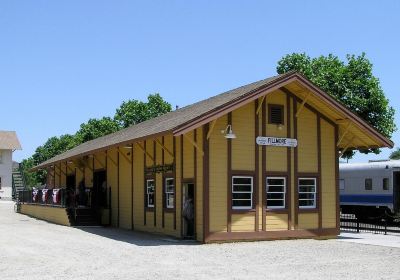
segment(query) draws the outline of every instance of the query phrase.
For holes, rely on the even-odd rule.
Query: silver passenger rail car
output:
[[[342,213],[347,214],[354,214],[359,218],[365,218],[378,217],[386,213],[393,217],[400,215],[400,160],[384,160],[380,161],[371,161],[367,163],[339,163],[339,170],[340,206]]]

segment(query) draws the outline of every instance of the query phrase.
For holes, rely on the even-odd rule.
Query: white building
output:
[[[15,131],[0,131],[0,200],[11,200],[12,194],[12,164],[13,166],[12,153],[16,150],[22,150],[21,146]]]

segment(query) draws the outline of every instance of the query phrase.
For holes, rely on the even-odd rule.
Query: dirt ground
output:
[[[381,246],[375,246],[337,240],[293,240],[202,245],[195,243],[179,241],[163,236],[158,236],[111,228],[75,228],[56,225],[14,213],[12,203],[0,202],[0,279],[174,279],[363,279],[400,279],[400,248]]]

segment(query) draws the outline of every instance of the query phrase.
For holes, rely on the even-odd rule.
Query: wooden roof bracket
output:
[[[263,103],[266,97],[266,95],[264,95],[259,103],[256,111],[256,115],[258,115],[262,108]]]
[[[116,167],[117,165],[117,164],[108,154],[107,150],[105,151],[104,152],[106,156],[107,160],[110,160]]]
[[[184,138],[185,138],[200,152],[203,157],[204,155],[204,153],[200,146],[198,144],[185,134],[183,134]]]
[[[211,135],[217,121],[217,119],[216,119],[211,122],[209,130],[206,137],[207,141],[209,139]]]
[[[310,92],[309,90],[305,98],[301,104],[298,110],[297,111],[296,116],[295,114],[296,118],[297,118],[304,107],[307,101],[311,94],[311,90]]]
[[[351,145],[355,138],[356,138],[354,135],[349,142],[342,151],[341,155],[340,156],[341,159],[345,153]]]
[[[348,132],[350,128],[351,124],[351,123],[352,122],[348,121],[347,125],[344,131],[340,137],[337,143],[337,147],[339,146],[344,138]]]
[[[155,161],[153,157],[149,154],[139,142],[134,143],[143,151],[146,156],[150,158],[153,162],[154,163]]]
[[[96,162],[97,161],[101,167],[105,169],[105,165],[103,165],[101,161],[98,159],[96,155],[93,155]]]
[[[157,144],[166,152],[173,158],[171,159],[174,159],[174,155],[173,154],[166,146],[161,143],[159,139],[154,140],[156,141],[156,145]]]
[[[131,159],[127,157],[125,153],[120,150],[120,147],[118,147],[118,152],[123,156],[125,160],[131,164],[132,164],[132,163]],[[131,152],[133,152],[133,147],[132,150]]]

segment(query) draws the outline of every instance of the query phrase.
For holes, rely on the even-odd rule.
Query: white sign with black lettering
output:
[[[266,137],[258,136],[256,139],[256,143],[259,145],[277,146],[284,147],[296,147],[297,145],[297,139],[287,138],[270,137]]]

